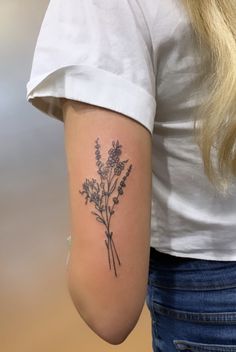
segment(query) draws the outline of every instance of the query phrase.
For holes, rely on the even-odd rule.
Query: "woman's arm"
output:
[[[151,183],[151,134],[144,126],[132,119],[114,111],[87,104],[69,100],[65,100],[63,110],[65,134],[65,146],[68,170],[71,224],[71,233],[72,239],[70,257],[68,264],[68,286],[71,297],[80,315],[90,328],[103,339],[112,344],[119,344],[123,342],[134,328],[142,311],[146,295],[149,263],[150,243]]]

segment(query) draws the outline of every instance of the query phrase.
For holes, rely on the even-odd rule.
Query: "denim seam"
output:
[[[197,352],[197,351],[201,352],[205,351],[214,352],[218,351],[221,352],[225,351],[226,352],[236,352],[236,346],[230,345],[207,345],[203,343],[194,343],[189,341],[183,340],[173,340],[173,342],[175,346],[178,351],[184,351],[187,349],[186,348],[191,351]]]
[[[215,290],[232,288],[236,288],[236,283],[232,284],[227,284],[219,285],[215,283],[213,283],[210,285],[205,285],[197,284],[199,286],[194,287],[192,286],[193,282],[189,283],[187,283],[183,286],[180,285],[176,286],[171,286],[159,284],[153,281],[149,281],[149,284],[155,287],[160,288],[170,289],[177,290],[187,290],[191,291],[208,290],[206,291]],[[196,282],[194,283],[195,285],[196,283]]]
[[[153,303],[155,312],[158,313],[181,320],[192,321],[202,323],[207,323],[212,324],[210,323],[216,324],[214,323],[222,324],[220,323],[236,324],[236,312],[222,312],[213,313],[195,312],[181,311],[162,306],[158,304],[154,301]]]

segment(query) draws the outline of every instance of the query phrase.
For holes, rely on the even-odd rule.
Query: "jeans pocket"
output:
[[[210,344],[200,343],[183,340],[175,340],[173,341],[177,351],[188,352],[236,352],[236,345],[228,345],[214,344]]]

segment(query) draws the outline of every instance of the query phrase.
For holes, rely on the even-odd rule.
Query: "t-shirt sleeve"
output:
[[[48,115],[63,121],[61,98],[72,99],[110,109],[123,114],[137,121],[153,133],[154,123],[156,112],[155,76],[153,66],[153,51],[151,37],[143,11],[136,0],[52,0],[48,6],[38,36],[34,53],[30,78],[27,84],[27,100],[36,108]]]

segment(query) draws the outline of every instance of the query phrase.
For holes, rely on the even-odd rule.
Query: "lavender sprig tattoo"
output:
[[[105,234],[106,236],[105,243],[107,250],[110,271],[113,267],[116,278],[117,277],[116,260],[120,266],[121,264],[115,245],[113,238],[113,233],[110,229],[111,218],[115,211],[115,207],[119,202],[119,197],[124,194],[124,188],[126,185],[126,180],[130,173],[133,165],[131,163],[118,185],[118,180],[124,169],[129,159],[120,161],[120,157],[122,153],[121,149],[122,145],[119,144],[119,141],[112,141],[112,147],[108,152],[108,159],[104,164],[101,160],[101,157],[99,140],[99,136],[95,141],[95,152],[96,164],[98,168],[97,172],[100,176],[100,182],[93,178],[90,180],[86,178],[85,182],[82,185],[83,191],[79,190],[80,195],[85,195],[85,205],[88,202],[93,203],[96,211],[91,211],[92,214],[96,216],[96,220],[105,226]],[[117,189],[117,193],[114,197],[114,193]],[[112,196],[112,206],[110,203]]]

